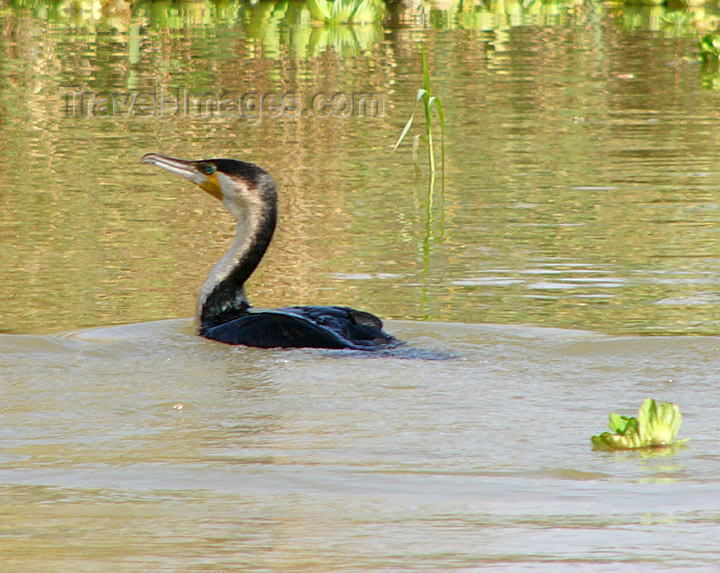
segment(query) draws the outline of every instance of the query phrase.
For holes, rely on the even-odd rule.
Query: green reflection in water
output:
[[[445,11],[446,30],[423,29],[433,23],[409,11],[389,14],[385,33],[380,26],[312,26],[304,3],[278,1],[252,6],[238,3],[102,4],[99,9],[71,9],[73,4],[13,3],[0,14],[0,243],[4,251],[0,277],[4,288],[0,329],[13,332],[44,331],[191,315],[198,286],[232,237],[232,223],[210,199],[146,170],[136,162],[144,152],[159,151],[185,157],[231,156],[259,163],[274,173],[281,187],[281,220],[276,239],[248,290],[256,305],[339,303],[365,308],[386,317],[473,322],[523,323],[637,333],[718,333],[718,187],[715,141],[719,120],[698,84],[697,67],[676,65],[684,40],[626,30],[611,7],[593,4],[563,8],[551,31],[503,15],[493,33],[463,23],[463,14],[479,15],[494,5],[454,5]],[[280,94],[299,97],[301,114],[263,115],[195,113],[94,113],[85,118],[67,113],[67,90],[82,87],[88,93],[125,98],[183,89],[198,95]],[[421,73],[418,40],[427,42],[430,69],[449,117],[444,193],[415,179],[411,158],[389,154],[409,112]],[[315,106],[317,95],[358,94],[377,96],[377,112],[347,115]]]
[[[382,20],[385,13],[385,3],[381,0],[308,0],[308,6],[315,21],[335,24],[358,23],[374,23]]]
[[[12,0],[11,5],[17,12],[26,11],[50,24],[66,26],[76,33],[80,28],[91,33],[101,34],[110,30],[123,33],[130,32],[127,41],[131,61],[137,58],[140,37],[131,31],[141,22],[155,31],[178,31],[209,26],[240,26],[248,38],[260,41],[265,57],[276,58],[287,51],[300,58],[314,57],[330,48],[345,57],[353,57],[366,52],[383,39],[382,28],[377,22],[384,9],[377,0],[365,0],[356,14],[357,25],[341,25],[332,22],[327,25],[318,25],[313,16],[313,5],[305,1],[291,0],[266,0],[253,5],[239,0],[230,0],[226,2],[194,1],[149,0],[132,3],[119,2],[104,4],[89,1],[81,2],[60,1],[51,3],[40,0]]]
[[[632,4],[622,6],[618,5],[613,8],[613,12],[621,26],[629,30],[647,30],[661,33],[667,37],[697,38],[699,30],[707,29],[717,18],[715,10],[707,9],[705,5],[679,6],[664,2],[654,5]]]

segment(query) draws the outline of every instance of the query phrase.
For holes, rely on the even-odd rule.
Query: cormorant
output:
[[[223,203],[226,208],[237,220],[236,234],[231,248],[214,267],[202,287],[198,301],[199,335],[225,343],[267,348],[272,347],[296,348],[303,347],[340,349],[375,350],[393,347],[402,343],[382,330],[382,320],[369,313],[339,306],[300,306],[275,309],[252,309],[245,293],[244,284],[260,262],[272,238],[277,219],[277,187],[271,175],[254,164],[230,159],[213,159],[190,161],[150,153],[143,156],[142,162],[155,165],[186,178]]]

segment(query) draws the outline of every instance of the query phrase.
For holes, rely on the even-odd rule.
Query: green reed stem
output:
[[[444,112],[441,101],[437,96],[433,96],[425,47],[423,44],[422,49],[423,79],[423,87],[417,91],[412,113],[392,150],[395,151],[404,139],[413,124],[416,105],[422,100],[425,117],[425,134],[416,136],[413,147],[413,153],[417,169],[419,167],[417,153],[418,140],[424,141],[428,148],[428,159],[431,174],[436,172],[435,164],[433,134],[433,106],[437,112],[441,130],[441,157],[443,174],[445,167],[445,150],[444,146],[445,124]]]

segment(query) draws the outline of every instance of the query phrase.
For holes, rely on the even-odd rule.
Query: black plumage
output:
[[[277,189],[272,177],[258,166],[249,163],[227,159],[215,159],[195,161],[180,160],[156,154],[148,154],[143,157],[142,162],[153,164],[189,179],[220,200],[238,221],[236,235],[231,249],[213,268],[200,293],[198,312],[201,336],[225,343],[267,348],[272,347],[294,348],[305,347],[339,349],[345,348],[369,351],[397,347],[401,342],[384,331],[381,320],[370,313],[339,306],[299,306],[274,309],[253,309],[245,294],[244,285],[261,260],[272,238],[277,218]]]

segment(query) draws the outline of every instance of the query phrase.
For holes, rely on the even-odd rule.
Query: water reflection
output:
[[[541,568],[603,563],[712,568],[718,563],[718,338],[668,334],[720,334],[717,144],[720,121],[712,94],[700,87],[690,31],[709,23],[698,9],[686,21],[665,6],[644,11],[608,3],[413,3],[394,8],[382,26],[313,26],[301,2],[52,3],[11,1],[0,8],[0,244],[2,248],[0,329],[17,334],[0,336],[0,491],[5,525],[0,541],[4,568],[25,570],[263,568],[441,570],[524,564]],[[248,159],[269,169],[281,185],[281,219],[275,241],[248,290],[257,305],[342,303],[413,322],[389,321],[390,331],[414,345],[458,354],[455,360],[359,360],[313,351],[281,352],[219,346],[195,337],[192,320],[148,321],[192,315],[196,290],[232,238],[233,223],[210,198],[138,165],[143,152],[160,150],[186,157],[228,156]],[[310,103],[317,94],[377,93],[385,112],[346,117],[314,114],[253,119],[200,113],[163,116],[120,113],[68,116],[63,90],[123,96],[182,88],[200,94],[294,93]],[[662,455],[594,453],[589,438],[608,411],[652,396],[682,404],[689,445]],[[431,73],[448,119],[445,181],[415,175],[410,154],[389,153],[410,111],[422,73],[419,42],[427,43]],[[47,336],[47,332],[128,322],[127,326]]]
[[[323,2],[312,0],[269,0],[253,3],[230,0],[145,1],[131,3],[120,1],[101,3],[85,0],[10,0],[6,13],[26,13],[45,21],[95,33],[110,30],[127,31],[133,19],[140,19],[156,30],[178,30],[207,25],[242,26],[251,38],[261,39],[270,47],[296,47],[299,55],[309,44],[301,38],[312,34],[311,23],[331,36],[344,36],[350,31],[363,38],[376,33],[377,26],[370,26],[384,10],[384,4],[366,1],[361,7],[363,11],[381,10],[377,15],[360,18],[355,14],[356,27],[316,26],[323,21]],[[606,8],[601,3],[562,0],[526,3],[497,1],[481,2],[451,0],[419,2],[392,2],[389,6],[389,21],[398,24],[446,29],[497,31],[516,26],[536,25],[565,27],[580,19],[594,18]],[[714,14],[702,3],[684,3],[681,9],[671,3],[630,3],[626,5],[609,5],[607,9],[627,28],[663,31],[672,36],[695,37],[698,29],[710,29]],[[269,53],[277,56],[277,52],[270,48]],[[337,44],[338,40],[326,44]]]
[[[462,14],[502,9],[499,4],[453,4],[445,33],[421,28],[432,23],[414,16],[431,5],[401,7],[388,21],[398,26],[313,26],[302,2],[147,4],[110,3],[93,10],[62,4],[12,2],[1,15],[2,125],[0,240],[6,249],[2,275],[5,293],[0,329],[14,332],[40,331],[191,315],[198,286],[231,237],[232,225],[211,201],[135,167],[143,152],[160,150],[188,157],[226,156],[246,158],[269,169],[281,184],[281,221],[275,242],[249,289],[257,305],[340,303],[367,308],[384,317],[480,322],[516,322],[642,333],[717,333],[716,151],[711,141],[718,121],[698,87],[697,67],[678,63],[678,41],[627,33],[602,34],[601,29],[618,21],[611,5],[582,4],[563,11],[573,17],[551,24],[563,33],[544,34],[531,26],[495,29],[492,34],[463,31]],[[303,113],[259,116],[204,113],[128,113],[128,106],[83,117],[68,115],[68,89],[120,99],[183,89],[199,96],[270,94],[299,96]],[[410,111],[422,73],[417,40],[426,40],[435,89],[443,98],[448,123],[445,189],[414,176],[410,153],[389,153]],[[340,93],[370,95],[383,104],[355,115],[319,114],[313,98]],[[550,10],[543,4],[520,10]]]
[[[121,51],[128,54],[131,63],[138,63],[140,51],[140,26],[147,26],[154,31],[176,31],[213,26],[242,28],[265,58],[277,59],[287,53],[295,57],[306,58],[315,57],[330,48],[345,59],[366,53],[383,38],[382,28],[375,17],[370,21],[349,25],[338,23],[321,24],[313,14],[313,3],[300,0],[267,0],[252,4],[235,0],[216,2],[210,0],[177,2],[160,0],[126,3],[121,0],[104,4],[88,1],[62,1],[49,3],[43,0],[18,0],[10,3],[17,13],[26,12],[53,25],[58,25],[74,33],[82,31],[100,36],[120,33],[113,38],[124,45]]]

